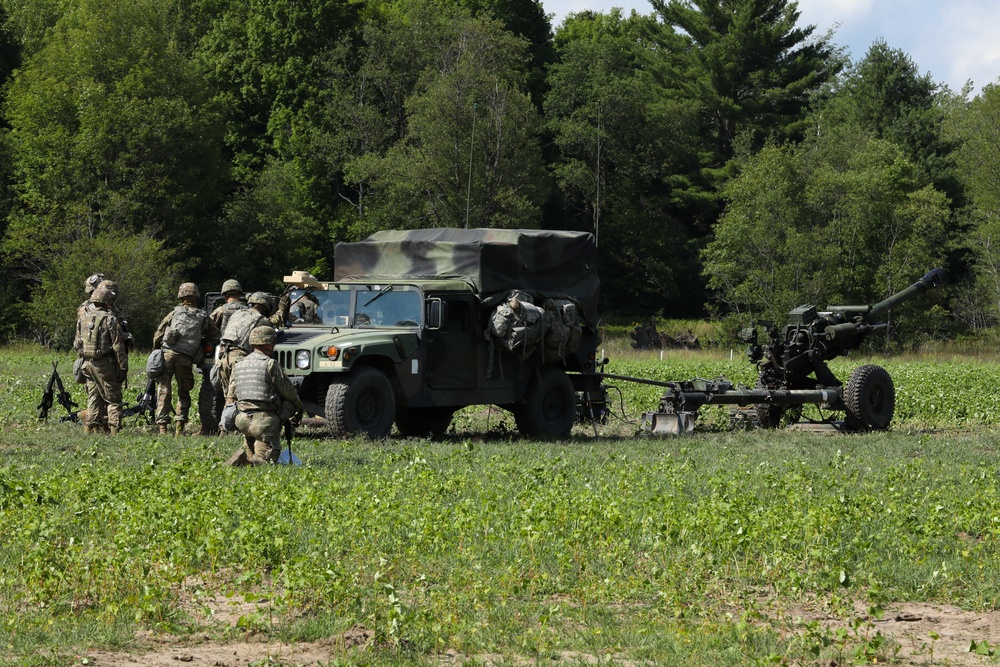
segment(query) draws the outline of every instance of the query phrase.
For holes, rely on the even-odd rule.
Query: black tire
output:
[[[568,437],[576,418],[576,395],[571,381],[562,369],[550,366],[543,366],[529,388],[522,402],[517,404],[513,410],[516,424],[520,433],[527,436],[545,438],[553,437],[560,438]]]
[[[327,390],[325,404],[326,419],[331,433],[337,437],[350,437],[362,435],[370,439],[383,439],[389,435],[395,416],[395,399],[390,381],[382,372],[375,368],[366,366],[356,368],[343,378],[333,380]]]
[[[755,406],[755,413],[759,427],[767,429],[777,429],[780,425],[785,412],[786,406],[767,403],[762,403]],[[754,389],[764,389],[769,388],[763,378],[758,377]]]
[[[405,437],[431,437],[444,435],[451,423],[456,408],[450,407],[439,407],[409,408],[401,407],[397,409],[395,423],[400,434]]]
[[[219,431],[219,421],[224,404],[224,398],[221,392],[216,391],[209,378],[209,372],[202,372],[201,384],[198,397],[198,411],[200,423],[200,434],[205,435],[216,435]]]
[[[855,369],[851,374],[844,391],[844,401],[846,408],[846,422],[849,427],[856,430],[887,430],[894,415],[895,401],[894,385],[890,376],[882,367],[868,364]]]

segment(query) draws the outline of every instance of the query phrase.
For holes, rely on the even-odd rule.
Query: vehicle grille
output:
[[[295,352],[294,350],[283,350],[278,352],[278,358],[279,364],[284,370],[289,371],[293,369]]]

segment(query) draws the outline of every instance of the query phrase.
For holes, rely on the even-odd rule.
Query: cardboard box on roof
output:
[[[381,231],[357,243],[338,243],[335,250],[334,281],[363,278],[389,278],[460,279],[469,282],[483,297],[513,289],[522,289],[544,296],[567,295],[579,304],[588,323],[596,326],[599,283],[597,272],[597,251],[593,236],[585,232],[549,230],[467,229],[438,228],[400,231]]]

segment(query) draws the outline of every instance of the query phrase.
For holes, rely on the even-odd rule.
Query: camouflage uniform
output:
[[[128,374],[128,352],[125,335],[118,319],[110,310],[114,297],[113,292],[105,288],[98,288],[92,293],[90,301],[94,307],[87,309],[77,324],[78,354],[84,358],[83,373],[86,378],[86,386],[88,397],[85,433],[94,433],[103,429],[105,421],[112,436],[119,431],[121,420],[122,384]]]
[[[219,361],[220,365],[220,375],[224,389],[229,385],[233,369],[237,363],[251,352],[251,348],[247,339],[234,332],[236,327],[243,331],[251,331],[259,326],[266,325],[282,326],[287,317],[288,311],[288,297],[283,297],[279,304],[277,312],[268,316],[270,296],[262,292],[257,292],[250,295],[248,299],[250,312],[242,314],[234,321],[230,317],[230,322],[234,322],[234,327],[227,325],[222,334],[222,341],[223,351]]]
[[[248,461],[252,464],[275,463],[280,453],[281,426],[284,420],[301,411],[303,406],[294,387],[278,363],[267,354],[274,343],[274,330],[268,326],[262,326],[255,329],[251,339],[254,343],[254,351],[247,356],[233,369],[232,378],[226,393],[227,402],[236,401],[239,409],[235,424],[238,431],[244,435],[244,443]],[[262,349],[258,344],[260,335],[269,336],[270,344]]]
[[[242,299],[243,294],[241,286],[236,280],[231,279],[224,281],[221,292],[227,298],[226,302],[213,310],[209,317],[220,332],[224,332],[230,318],[235,312],[246,309],[250,307]]]
[[[205,346],[213,346],[218,343],[220,336],[218,330],[204,311],[193,304],[200,297],[193,283],[184,283],[178,293],[183,302],[162,319],[153,337],[153,348],[163,348],[165,371],[158,379],[158,393],[156,422],[159,426],[160,433],[165,434],[170,420],[172,378],[176,375],[177,383],[178,403],[175,416],[175,434],[181,435],[189,418],[191,402],[190,393],[194,386],[193,367],[202,361]],[[195,335],[196,340],[184,338],[174,341],[170,340],[171,325],[176,321],[188,318],[200,321],[200,326]],[[187,290],[187,286],[193,287],[193,294]]]

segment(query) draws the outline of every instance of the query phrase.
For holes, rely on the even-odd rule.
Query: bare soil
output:
[[[1000,644],[1000,612],[971,612],[947,605],[929,604],[902,604],[886,608],[883,619],[865,618],[862,627],[845,627],[843,619],[833,617],[822,609],[803,606],[781,612],[783,617],[764,622],[784,625],[783,633],[789,637],[799,634],[804,624],[813,621],[832,631],[844,626],[849,632],[842,656],[824,657],[823,667],[854,664],[853,649],[867,636],[872,639],[878,631],[890,642],[878,662],[899,665],[946,665],[960,667],[996,664],[998,659],[968,651],[971,644],[987,640],[994,646]],[[239,667],[247,665],[322,666],[372,647],[374,632],[362,626],[356,626],[339,635],[315,642],[286,643],[257,640],[252,636],[236,641],[216,640],[207,634],[183,637],[146,635],[138,638],[143,648],[126,652],[93,650],[80,654],[73,663],[109,667],[177,667],[184,663],[213,667]],[[270,601],[247,602],[239,596],[201,595],[186,602],[206,620],[210,618],[216,627],[228,625],[233,629],[240,616],[265,611]],[[463,664],[471,659],[489,665],[504,661],[503,657],[487,655],[468,656],[450,650],[438,656],[437,663],[448,666]],[[553,662],[574,665],[603,664],[612,656],[598,656],[569,651]],[[636,664],[619,655],[613,658],[621,664]]]

